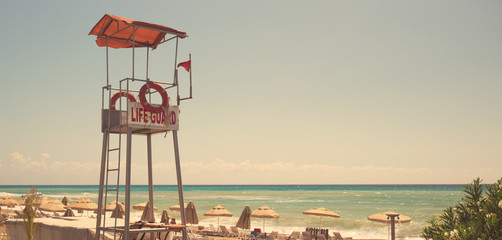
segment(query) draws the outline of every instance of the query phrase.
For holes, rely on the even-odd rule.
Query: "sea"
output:
[[[302,231],[310,227],[328,229],[330,233],[335,232],[340,232],[342,236],[363,239],[387,239],[389,232],[388,224],[369,221],[367,216],[386,211],[394,211],[412,218],[411,223],[396,223],[396,239],[421,239],[421,231],[432,217],[440,215],[444,209],[455,204],[460,201],[463,195],[463,185],[457,185],[184,185],[183,190],[184,199],[186,203],[192,201],[196,207],[200,225],[218,224],[229,226],[235,225],[245,206],[249,205],[252,211],[264,205],[269,206],[281,216],[275,219],[258,219],[252,218],[251,228],[265,228],[266,232],[277,231],[282,234],[289,234],[293,231]],[[66,196],[71,202],[83,198],[97,202],[98,194],[98,186],[94,185],[44,185],[34,187],[45,196],[52,199],[61,199]],[[178,196],[177,185],[155,185],[154,190],[154,205],[159,209],[156,213],[156,219],[160,220],[163,209],[169,209],[170,206],[178,204]],[[148,201],[148,186],[142,185],[131,186],[131,205]],[[11,195],[19,199],[33,186],[0,186],[0,196]],[[303,211],[320,207],[326,208],[340,215],[340,218],[321,217],[301,214]],[[212,217],[203,215],[216,205],[221,205],[233,213],[233,217]],[[131,210],[131,220],[139,220],[142,212],[137,210]],[[168,210],[169,215],[179,221],[181,213]],[[122,186],[119,200],[124,201]],[[114,196],[109,195],[107,203],[114,200]]]

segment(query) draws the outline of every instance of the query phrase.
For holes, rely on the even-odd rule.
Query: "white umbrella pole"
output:
[[[389,222],[388,229],[388,240],[390,239],[390,224]]]
[[[321,229],[322,223],[322,216],[320,216],[320,225],[319,229]]]
[[[263,232],[265,232],[265,218],[263,218]]]
[[[218,229],[220,225],[219,217],[218,215]]]

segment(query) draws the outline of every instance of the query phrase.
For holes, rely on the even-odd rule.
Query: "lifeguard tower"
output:
[[[152,135],[162,133],[172,132],[174,150],[179,202],[180,206],[184,205],[177,132],[179,128],[179,106],[181,101],[192,98],[191,59],[181,63],[177,62],[179,40],[188,37],[187,33],[161,25],[144,22],[106,14],[92,29],[89,35],[97,35],[96,42],[98,46],[106,48],[106,84],[102,89],[102,129],[103,136],[102,155],[100,171],[98,204],[96,224],[96,239],[105,239],[105,235],[118,239],[130,240],[148,233],[150,238],[173,231],[183,232],[183,239],[187,238],[186,232],[185,209],[181,206],[181,225],[170,225],[166,223],[155,223],[153,215],[154,206],[152,168]],[[132,136],[142,135],[146,136],[147,144],[149,203],[146,207],[146,220],[142,222],[130,219],[131,201],[131,160]],[[149,61],[149,52],[165,42],[172,42],[175,48],[173,74],[166,78],[174,76],[172,82],[150,80],[148,75]],[[131,75],[115,82],[119,85],[112,86],[110,79],[109,48],[120,49],[128,49],[132,55]],[[123,225],[116,217],[107,220],[106,211],[114,210],[103,207],[110,201],[114,200],[119,204],[119,196],[125,199],[125,209]],[[185,97],[181,97],[178,81],[178,69],[181,65],[190,73],[189,94]],[[135,70],[136,59],[135,55],[139,48],[146,49],[146,73],[144,78],[137,77]],[[125,155],[125,183],[120,184],[121,168],[123,155]],[[151,103],[159,94],[162,103],[158,104]],[[169,96],[175,96],[175,101],[170,100]],[[126,136],[125,143],[122,136]]]

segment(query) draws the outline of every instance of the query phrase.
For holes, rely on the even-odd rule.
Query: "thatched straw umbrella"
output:
[[[36,198],[33,202],[33,205],[39,206],[46,202],[50,200],[49,198],[45,197],[37,199]]]
[[[271,208],[267,206],[263,206],[252,212],[251,217],[263,218],[263,232],[265,232],[265,219],[268,218],[279,218],[279,214],[271,209]]]
[[[0,226],[4,226],[4,222],[3,217],[1,213],[1,206],[0,209]]]
[[[0,206],[15,207],[13,206],[19,205],[18,201],[16,200],[11,196],[6,196],[1,199],[0,200]]]
[[[174,211],[180,211],[180,205],[178,204],[176,205],[170,206],[169,210]],[[184,208],[186,209],[188,205],[186,204],[188,203],[184,203]]]
[[[320,216],[320,225],[319,229],[321,229],[322,222],[322,218],[323,216],[326,217],[340,218],[340,215],[337,214],[325,208],[314,208],[303,212],[304,215],[311,215]]]
[[[117,207],[117,201],[115,200],[111,202],[105,206],[105,210],[108,211],[115,211],[115,210]],[[118,205],[121,205],[125,210],[125,203],[121,202],[119,202]]]
[[[38,209],[43,211],[54,212],[66,212],[65,205],[61,202],[57,200],[47,200],[49,201],[42,202],[39,207]]]
[[[143,211],[148,203],[149,202],[144,202],[142,203],[138,203],[140,204],[133,205],[133,209],[139,210]],[[156,207],[154,207],[154,211],[156,211],[159,209]]]
[[[410,217],[403,215],[400,214],[396,212],[390,211],[386,211],[384,212],[379,213],[369,216],[368,215],[368,220],[383,223],[391,223],[391,219],[388,216],[388,214],[396,214],[400,217],[399,218],[397,221],[401,223],[406,223],[411,222],[412,219]]]
[[[218,227],[219,225],[219,218],[220,216],[231,217],[233,216],[233,214],[227,210],[227,209],[220,205],[218,205],[214,207],[209,211],[205,213],[204,212],[204,216],[217,216],[218,218]]]
[[[97,210],[98,207],[96,203],[89,199],[79,199],[81,200],[77,200],[67,206],[66,207],[66,208],[70,208],[78,210],[78,213],[83,213],[84,210],[93,210],[91,211]]]
[[[395,217],[399,223],[406,223],[411,222],[412,219],[408,216],[402,215],[396,212],[390,211],[386,211],[384,212],[379,213],[369,216],[368,215],[368,220],[383,223],[387,223],[391,229],[388,230],[388,235],[392,235],[390,238],[395,239],[394,233],[395,225],[394,227],[395,221]]]

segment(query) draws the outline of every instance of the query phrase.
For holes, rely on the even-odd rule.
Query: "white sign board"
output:
[[[178,106],[169,106],[167,117],[165,112],[157,113],[153,113],[144,109],[140,102],[130,102],[128,112],[128,126],[134,127],[156,129],[175,130],[179,130],[179,110]]]

